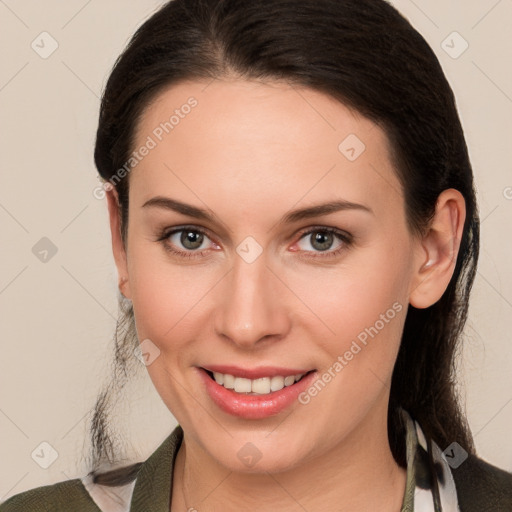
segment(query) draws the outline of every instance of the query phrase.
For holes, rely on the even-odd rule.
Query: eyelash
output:
[[[338,237],[343,243],[340,248],[333,251],[317,251],[312,254],[307,256],[299,255],[300,258],[309,259],[321,258],[324,259],[337,257],[342,252],[350,247],[353,242],[353,236],[336,228],[321,226],[315,226],[300,232],[299,241],[308,235],[319,232],[323,233],[332,234]],[[176,228],[163,230],[157,241],[161,243],[166,251],[172,254],[187,259],[203,257],[208,250],[196,251],[182,251],[175,249],[167,243],[167,239],[172,235],[186,230],[201,234],[205,237],[210,238],[207,232],[200,228],[195,226],[183,226]],[[302,251],[298,250],[297,252],[304,252],[309,253],[313,251]]]

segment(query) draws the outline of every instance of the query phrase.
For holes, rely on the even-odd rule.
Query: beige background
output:
[[[101,384],[107,379],[117,307],[115,267],[112,260],[105,201],[94,198],[92,192],[98,183],[92,157],[100,94],[111,66],[137,26],[163,2],[155,0],[79,0],[34,2],[26,0],[0,0],[2,63],[0,70],[0,100],[2,135],[0,145],[2,184],[0,191],[1,252],[0,303],[2,334],[2,356],[0,360],[0,500],[26,489],[84,475],[87,440],[88,413]],[[434,48],[455,92],[475,172],[482,220],[482,247],[459,376],[466,395],[467,412],[480,456],[512,472],[512,350],[509,321],[512,316],[512,140],[512,47],[511,42],[512,4],[509,0],[467,1],[395,0],[395,4]],[[146,458],[167,435],[176,422],[160,400],[144,371],[129,391],[133,398],[130,407],[119,411],[119,429],[128,436],[127,454],[138,459]],[[30,456],[45,440],[55,448],[59,458],[47,469],[42,469]],[[470,44],[467,50],[455,60],[440,45],[455,30]],[[44,60],[30,45],[45,30],[59,43],[56,51]],[[44,264],[31,251],[42,237],[50,238],[58,252]],[[461,48],[461,40],[454,39],[454,51]]]

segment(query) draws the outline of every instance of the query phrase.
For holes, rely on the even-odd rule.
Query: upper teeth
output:
[[[251,379],[238,377],[228,374],[213,372],[213,375],[216,382],[228,389],[232,389],[236,392],[241,393],[245,393],[268,394],[272,392],[280,390],[284,387],[292,385],[306,374],[297,374],[284,377],[282,376],[264,377],[256,379]]]

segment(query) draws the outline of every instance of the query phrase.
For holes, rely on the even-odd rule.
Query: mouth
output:
[[[292,386],[316,370],[311,370],[307,372],[290,375],[277,375],[262,377],[255,379],[251,379],[243,377],[236,377],[228,373],[214,372],[203,368],[207,375],[219,385],[236,393],[247,395],[268,395],[287,387]]]
[[[231,366],[210,366],[208,367],[196,367],[196,371],[206,393],[212,403],[225,413],[247,420],[262,419],[277,415],[297,402],[300,394],[304,392],[314,382],[318,375],[317,370],[291,369],[268,367],[249,370]]]
[[[286,387],[289,387],[300,381],[306,376],[316,370],[305,371],[307,372],[285,375],[270,375],[252,379],[251,378],[236,376],[229,373],[223,373],[202,368],[210,378],[215,381],[218,385],[222,386],[226,389],[234,391],[235,393],[247,395],[269,395]]]

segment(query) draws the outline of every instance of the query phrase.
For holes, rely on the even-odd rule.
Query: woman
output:
[[[99,397],[93,424],[94,466],[86,477],[27,491],[8,500],[0,510],[170,511],[253,510],[433,511],[512,510],[512,475],[479,459],[454,389],[454,359],[466,317],[479,249],[479,224],[471,166],[453,95],[436,57],[425,41],[395,9],[382,0],[257,0],[249,3],[230,0],[175,0],[163,6],[137,32],[115,65],[103,95],[94,157],[107,197],[114,255],[127,328],[117,340],[118,374],[124,372],[134,351],[145,364],[154,386],[179,424],[147,461],[107,471],[104,462],[115,457],[107,430],[108,393]]]

